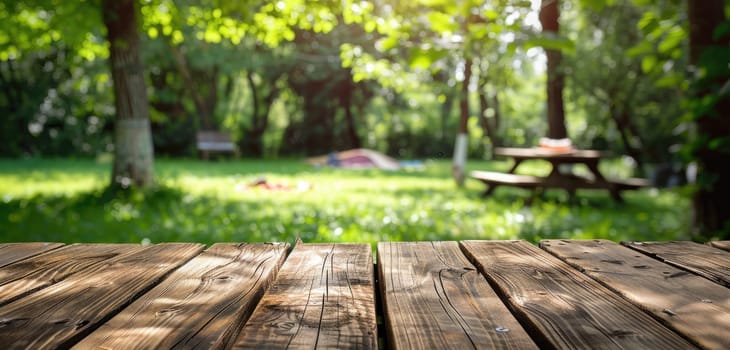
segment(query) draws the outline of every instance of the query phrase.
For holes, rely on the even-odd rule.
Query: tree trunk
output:
[[[19,108],[18,107],[23,103],[22,96],[18,91],[13,88],[16,84],[12,81],[12,85],[10,79],[5,77],[2,66],[0,66],[0,85],[3,89],[3,92],[6,97],[6,101],[8,104],[8,110],[14,113],[16,113]],[[12,68],[10,60],[7,61],[8,70],[12,72]],[[4,63],[0,61],[0,64]]]
[[[634,142],[631,141],[632,138],[639,138],[639,135],[635,133],[637,128],[633,127],[625,108],[620,108],[614,104],[609,105],[609,113],[611,118],[614,122],[620,134],[622,142],[627,153],[636,163],[636,167],[638,170],[638,176],[643,177],[645,173],[644,170],[645,165],[644,164],[642,155],[640,150],[643,148],[640,141],[638,147],[634,147]]]
[[[352,113],[352,98],[353,88],[352,84],[350,80],[346,80],[343,87],[341,91],[340,100],[341,106],[344,110],[346,127],[346,132],[349,139],[351,149],[352,148],[361,148],[361,142],[356,130],[356,128],[353,114]]]
[[[266,128],[261,125],[261,118],[267,119],[268,115],[263,115],[260,111],[261,107],[260,105],[259,90],[255,83],[254,73],[249,70],[246,74],[246,79],[248,83],[251,94],[251,101],[252,108],[251,123],[249,127],[243,129],[242,138],[239,143],[240,148],[244,155],[256,157],[263,157],[264,153],[263,134]]]
[[[112,73],[116,111],[115,132],[115,154],[112,175],[112,186],[124,188],[134,185],[143,188],[153,185],[153,150],[145,83],[143,74],[144,70],[140,55],[136,15],[135,0],[103,0],[103,17],[110,45],[110,62]]]
[[[562,53],[558,50],[546,49],[547,63],[547,95],[548,101],[547,105],[548,119],[548,137],[556,139],[564,138],[568,137],[565,122],[565,116],[563,98],[564,74],[561,69],[562,57]],[[542,4],[539,16],[543,33],[557,36],[559,32],[559,0],[542,0]]]
[[[273,77],[269,80],[265,79],[266,75],[262,77],[262,81],[258,87],[256,84],[253,72],[246,72],[246,78],[251,92],[252,114],[251,123],[249,127],[242,127],[242,137],[238,144],[245,156],[264,157],[264,147],[263,136],[268,127],[271,107],[278,97],[281,90],[277,85],[278,75]]]
[[[490,140],[492,147],[492,157],[494,152],[494,148],[502,145],[497,131],[499,114],[497,110],[498,104],[496,94],[493,101],[494,105],[492,108],[495,114],[490,118],[486,117],[486,112],[488,111],[490,103],[487,88],[487,78],[482,78],[480,83],[479,92],[480,113],[479,114],[479,123],[487,136]]]
[[[464,67],[464,78],[461,89],[460,110],[460,120],[458,132],[455,144],[455,148],[453,157],[452,172],[457,185],[461,188],[464,184],[465,178],[465,168],[467,156],[468,140],[469,97],[469,83],[471,79],[471,70],[472,60],[466,57]]]
[[[27,126],[27,119],[23,117],[19,114],[23,105],[27,103],[18,75],[24,73],[15,71],[19,68],[14,62],[18,62],[14,59],[10,59],[4,62],[7,68],[8,76],[4,77],[2,73],[4,67],[0,67],[0,84],[5,92],[8,109],[10,113],[6,118],[7,124],[6,128],[0,136],[3,136],[12,134],[0,148],[0,154],[4,149],[8,152],[1,155],[6,156],[21,153],[32,154],[34,137],[30,133]],[[15,140],[15,142],[7,142],[11,140]]]
[[[199,92],[199,88],[193,77],[184,54],[181,52],[179,47],[170,42],[169,47],[173,55],[175,64],[183,79],[185,88],[192,98],[197,112],[200,119],[200,128],[203,130],[214,130],[211,120],[212,120],[212,113],[204,98]],[[215,85],[211,88],[215,89]]]
[[[493,104],[492,102],[494,112],[493,121],[493,126],[495,130],[495,132],[499,130],[500,125],[501,121],[500,102],[499,97],[499,89],[497,89],[494,93],[493,100]],[[495,144],[495,146],[501,146],[501,139],[498,145]]]
[[[439,140],[439,144],[446,144],[447,140],[448,131],[448,122],[452,117],[452,113],[454,102],[454,95],[450,92],[444,92],[445,100],[441,105],[440,121],[441,125],[438,136]]]
[[[697,127],[698,140],[695,144],[693,155],[698,165],[698,184],[693,200],[695,234],[699,234],[705,239],[718,236],[725,239],[730,238],[730,213],[727,209],[727,201],[730,196],[730,167],[726,166],[730,159],[727,145],[730,132],[730,97],[727,92],[722,92],[723,86],[729,77],[726,72],[725,76],[702,77],[692,83],[691,99],[698,100],[711,96],[719,97],[719,101],[709,110],[691,110]],[[703,57],[704,52],[714,46],[726,48],[730,40],[727,35],[721,38],[713,38],[714,30],[725,21],[723,0],[689,0],[687,3],[690,33],[690,65],[699,66],[719,58]],[[721,146],[713,146],[714,142]]]

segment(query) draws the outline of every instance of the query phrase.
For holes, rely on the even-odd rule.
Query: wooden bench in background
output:
[[[479,180],[488,185],[488,187],[483,196],[487,196],[490,194],[500,185],[505,185],[534,190],[544,185],[543,179],[539,177],[535,176],[504,173],[485,171],[471,171],[471,177],[478,180]]]
[[[626,179],[609,179],[608,181],[615,186],[620,190],[636,190],[649,187],[651,186],[651,182],[649,180],[641,178],[628,178]]]
[[[208,160],[210,156],[210,153],[229,153],[237,156],[238,151],[236,145],[232,141],[230,135],[224,132],[208,130],[209,131],[198,131],[196,139],[196,146],[200,156],[204,160]]]

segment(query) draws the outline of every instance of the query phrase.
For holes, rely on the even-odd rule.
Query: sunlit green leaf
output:
[[[655,84],[657,87],[672,88],[679,86],[684,80],[684,76],[679,73],[674,73],[670,74],[667,74],[657,80]]]
[[[657,66],[658,60],[656,56],[652,55],[648,55],[648,56],[643,57],[641,62],[642,70],[642,71],[646,73],[650,72]]]
[[[678,27],[674,27],[669,31],[659,45],[658,48],[660,53],[667,53],[679,47],[683,43],[687,36],[685,32],[682,28]]]
[[[428,13],[427,17],[432,29],[436,32],[440,33],[453,32],[458,28],[457,24],[453,20],[453,15],[448,14],[435,11],[432,11]]]
[[[647,33],[654,31],[659,25],[658,20],[653,12],[646,12],[638,23],[637,27],[644,32]]]
[[[425,49],[417,48],[410,51],[409,65],[414,68],[427,69],[438,60],[447,56],[448,55],[448,51],[440,49]]]
[[[490,20],[495,20],[499,18],[500,16],[498,12],[494,10],[489,9],[485,9],[483,12],[483,16],[487,19]]]
[[[635,57],[655,52],[654,51],[654,46],[651,42],[647,41],[642,41],[633,47],[629,48],[626,52],[627,55]]]
[[[541,47],[548,50],[557,50],[565,52],[570,53],[574,52],[575,48],[575,44],[570,40],[566,38],[559,38],[537,37],[532,37],[534,38],[527,39],[524,43],[525,48],[528,49],[534,47]]]

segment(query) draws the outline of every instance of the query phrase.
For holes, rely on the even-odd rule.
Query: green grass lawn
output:
[[[390,240],[526,239],[533,242],[545,238],[606,238],[614,241],[688,239],[689,200],[676,190],[649,189],[625,193],[626,203],[614,203],[606,191],[579,191],[577,203],[568,203],[566,194],[555,190],[525,206],[529,192],[500,186],[488,200],[481,197],[484,186],[477,181],[468,179],[465,188],[457,188],[450,176],[450,163],[446,161],[426,161],[426,170],[390,172],[370,170],[315,169],[299,160],[250,160],[207,162],[192,160],[156,160],[156,174],[160,189],[147,192],[134,192],[125,196],[113,196],[103,190],[109,179],[110,164],[86,160],[0,160],[0,241],[119,242],[140,242],[193,241],[207,243],[226,241],[293,241],[298,237],[307,242],[372,242]],[[469,169],[506,170],[510,164],[505,161],[471,161]],[[288,188],[281,191],[247,186],[261,176],[269,183]],[[536,163],[523,166],[527,173],[539,174],[548,171],[545,164]],[[615,161],[604,170],[609,174],[625,175],[626,171]]]

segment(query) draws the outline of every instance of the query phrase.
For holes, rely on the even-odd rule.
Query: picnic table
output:
[[[619,202],[623,201],[621,191],[637,189],[649,186],[649,182],[645,179],[636,178],[624,179],[609,179],[602,174],[599,168],[599,162],[605,157],[605,153],[594,150],[571,149],[566,151],[559,151],[538,147],[532,148],[496,148],[494,152],[495,156],[501,156],[513,159],[513,165],[506,173],[482,171],[473,171],[470,176],[488,185],[483,196],[488,196],[499,186],[503,185],[536,190],[555,188],[565,190],[571,198],[575,196],[576,189],[596,189],[607,190],[611,195],[613,199]],[[550,173],[544,177],[516,174],[517,167],[527,160],[541,160],[549,162],[551,166]],[[582,176],[563,169],[563,165],[578,165],[583,164],[589,171],[589,176]]]
[[[114,244],[0,243],[0,343],[4,349],[149,349],[202,348],[206,349],[317,348],[469,349],[478,348],[515,349],[730,349],[730,254],[728,241],[706,245],[690,242],[626,242],[619,244],[604,240],[542,240],[539,247],[525,241],[468,241],[428,242],[378,242],[374,264],[371,244],[298,243],[291,249],[287,243],[218,243],[208,247],[195,243],[171,243],[148,245]]]

